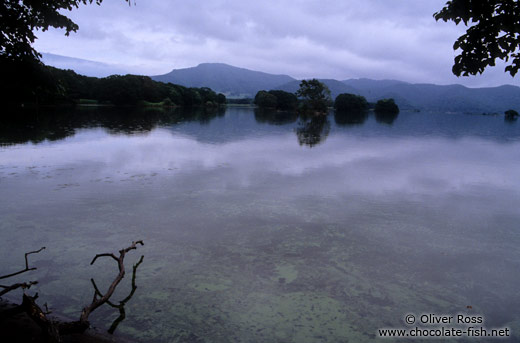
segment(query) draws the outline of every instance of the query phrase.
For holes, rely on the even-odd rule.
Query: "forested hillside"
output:
[[[206,87],[198,88],[181,86],[170,83],[157,82],[147,76],[133,75],[114,75],[103,78],[89,77],[78,74],[71,70],[64,70],[42,65],[41,63],[2,63],[2,80],[0,96],[4,104],[13,107],[23,106],[62,105],[79,103],[100,104],[108,104],[121,106],[142,104],[147,105],[153,103],[168,106],[215,106],[226,103],[226,97],[222,94],[218,94]]]

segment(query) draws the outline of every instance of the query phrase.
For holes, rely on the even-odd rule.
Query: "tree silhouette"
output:
[[[478,73],[482,74],[486,67],[494,66],[497,58],[506,62],[512,61],[506,66],[505,71],[515,76],[520,67],[520,2],[515,0],[453,0],[447,2],[444,8],[433,15],[436,20],[453,21],[458,25],[462,21],[468,28],[466,32],[456,40],[453,46],[454,51],[461,49],[460,54],[456,56],[452,70],[455,75],[460,76],[476,75]]]
[[[0,57],[10,60],[38,60],[41,56],[32,46],[36,38],[34,31],[39,30],[46,31],[50,27],[64,29],[67,36],[72,32],[76,32],[79,26],[61,12],[65,10],[71,11],[73,8],[77,8],[82,4],[91,4],[95,2],[99,6],[103,0],[1,0],[0,5]],[[130,0],[126,0],[130,5]]]
[[[368,103],[365,97],[358,95],[346,93],[342,93],[337,96],[334,103],[334,108],[338,111],[345,111],[360,112],[367,111],[369,107]]]
[[[323,113],[327,112],[328,105],[331,101],[331,95],[329,88],[318,80],[316,79],[309,80],[301,80],[300,87],[296,93],[296,96],[303,99],[304,109],[305,110]]]

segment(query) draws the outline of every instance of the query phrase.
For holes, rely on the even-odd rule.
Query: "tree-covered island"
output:
[[[356,122],[367,113],[371,107],[376,113],[391,114],[399,114],[399,108],[393,99],[381,99],[374,104],[370,104],[365,97],[357,94],[343,93],[338,95],[332,103],[329,89],[325,84],[316,79],[310,80],[301,80],[300,87],[295,93],[290,93],[282,90],[258,91],[253,102],[259,109],[267,109],[279,111],[296,111],[306,117],[316,115],[328,114],[327,113],[332,104],[334,106],[336,119],[342,122],[350,122],[350,117],[357,117]]]

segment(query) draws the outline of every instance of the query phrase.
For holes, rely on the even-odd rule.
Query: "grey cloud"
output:
[[[506,83],[520,84],[503,73],[503,67],[498,67],[479,77],[458,79],[450,73],[454,55],[451,44],[465,29],[451,23],[435,22],[433,13],[441,9],[446,0],[419,1],[413,0],[392,1],[382,0],[352,1],[312,0],[246,1],[218,0],[196,1],[174,0],[137,0],[137,5],[129,7],[122,1],[105,2],[102,6],[86,6],[71,12],[71,16],[80,26],[80,33],[68,37],[58,34],[41,33],[36,47],[43,51],[109,63],[125,60],[130,64],[143,66],[143,73],[156,74],[176,68],[192,66],[202,62],[222,62],[242,67],[274,73],[284,73],[296,77],[323,77],[340,79],[366,77],[379,79],[392,78],[411,82],[462,83],[468,85],[494,85]]]

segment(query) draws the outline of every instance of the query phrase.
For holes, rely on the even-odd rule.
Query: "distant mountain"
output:
[[[426,110],[431,110],[461,112],[503,112],[509,109],[520,109],[520,87],[508,85],[498,87],[486,88],[470,88],[459,85],[410,84],[405,82],[392,80],[383,80],[379,81],[364,79],[346,80],[342,82],[347,85],[354,87],[358,90],[357,94],[365,96],[367,100],[373,102],[383,98],[394,98],[400,107],[405,108],[412,108]]]
[[[105,77],[110,75],[119,74],[121,75],[130,74],[129,68],[88,60],[47,53],[42,53],[42,62],[47,65],[62,69],[69,69],[73,70],[77,73],[82,75],[96,77]]]
[[[368,98],[368,97],[372,91],[377,91],[390,88],[399,85],[410,84],[405,82],[396,80],[375,80],[362,78],[360,79],[352,79],[341,81],[343,83],[356,89],[362,93],[359,94]]]
[[[270,90],[282,84],[296,80],[288,75],[275,75],[236,67],[221,63],[203,63],[195,67],[182,69],[174,69],[169,73],[152,77],[155,81],[169,82],[182,85],[188,87],[208,87],[218,92],[224,93],[228,96],[254,97],[259,90]]]
[[[329,87],[333,99],[340,93],[351,93],[365,96],[369,102],[373,102],[385,98],[394,98],[401,109],[410,109],[431,110],[447,112],[470,112],[483,113],[503,112],[509,109],[520,111],[520,87],[508,85],[489,88],[470,88],[458,85],[413,84],[396,80],[351,79],[340,81],[332,79],[320,79]],[[192,68],[178,69],[164,75],[152,76],[154,80],[178,84],[189,87],[208,87],[218,92],[224,93],[229,97],[254,97],[259,90],[279,89],[294,93],[299,87],[300,81],[286,75],[277,75],[235,67],[230,65],[219,63],[204,63]],[[82,75],[102,77],[114,74],[130,74],[130,67],[114,65],[57,55],[43,53],[43,63],[63,69],[72,69]]]
[[[509,109],[520,110],[520,88],[515,86],[505,86],[489,88],[470,88],[458,85],[413,84],[396,80],[385,80],[353,79],[341,81],[330,79],[319,79],[329,87],[333,99],[341,93],[351,93],[365,96],[369,102],[373,102],[385,98],[394,98],[401,109],[411,109],[462,112],[503,112]],[[152,76],[154,80],[179,84],[190,87],[208,87],[216,91],[239,97],[253,97],[260,90],[278,89],[293,93],[298,90],[300,81],[286,75],[276,75],[240,68],[218,63],[205,63],[192,68],[178,69],[164,75]]]

